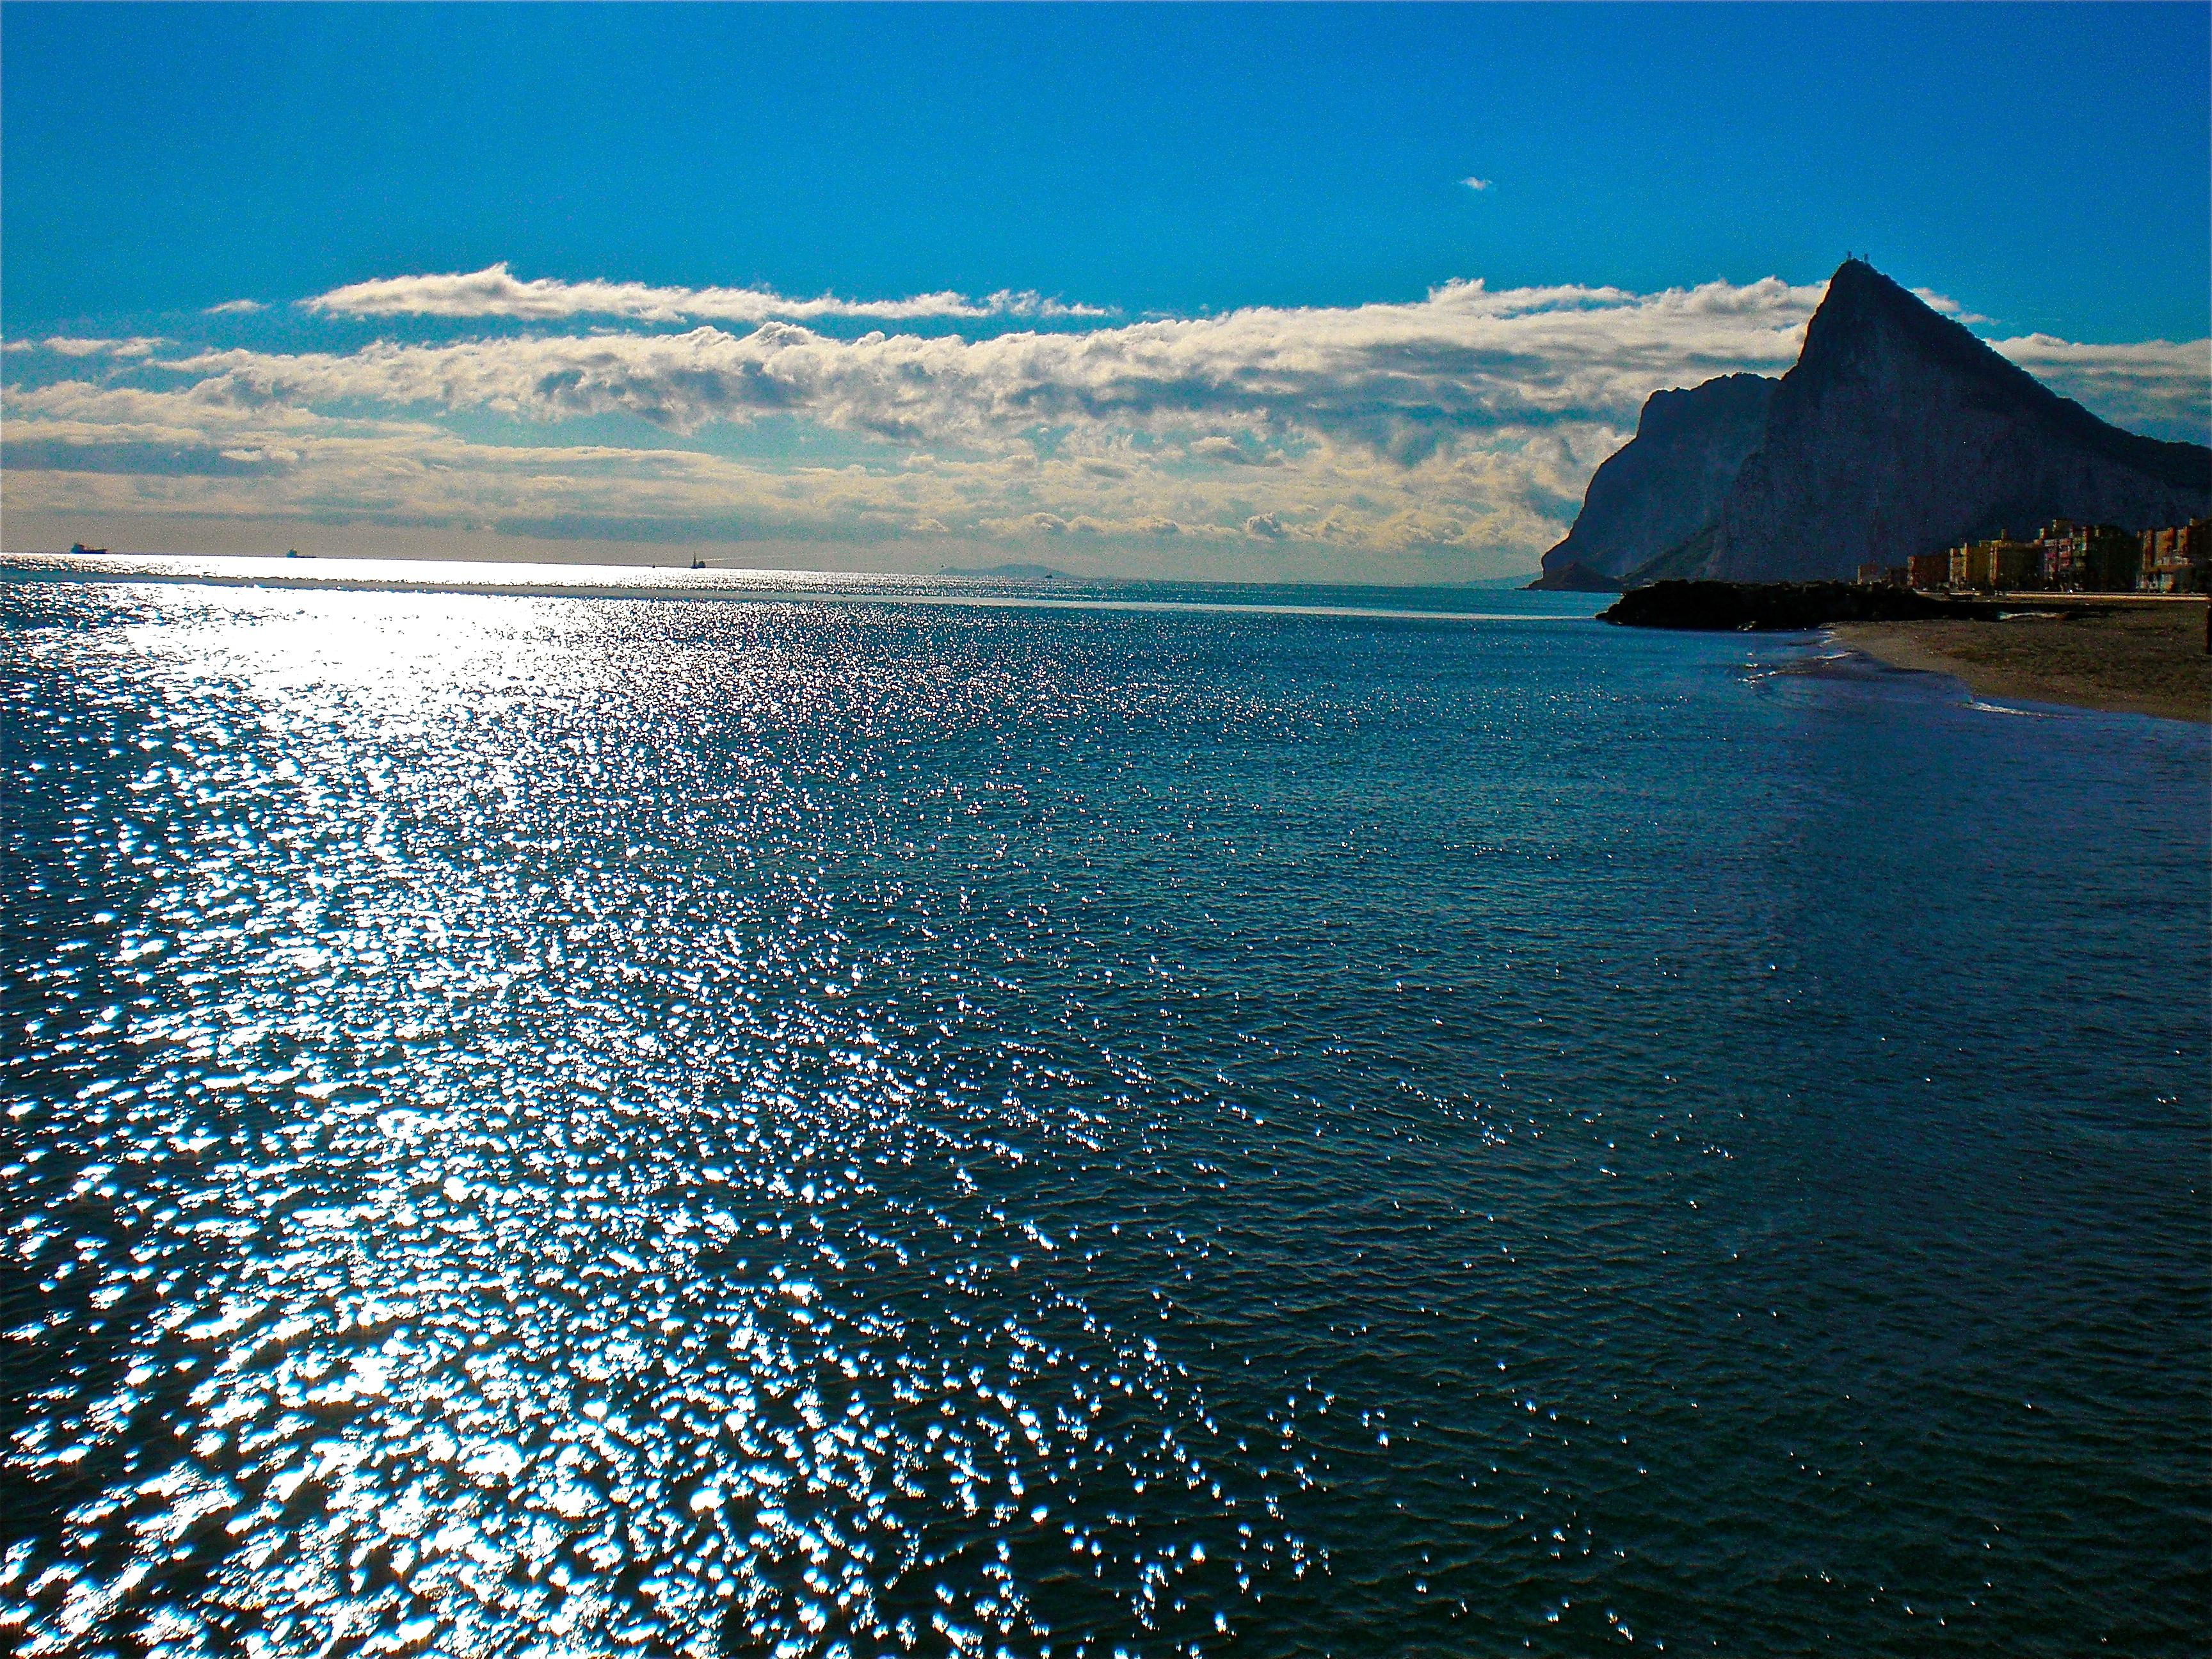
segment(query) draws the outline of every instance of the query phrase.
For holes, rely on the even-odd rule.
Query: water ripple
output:
[[[1133,616],[45,586],[8,588],[5,1369],[9,1383],[0,1616],[18,1652],[1067,1654],[1680,1646],[1907,1651],[1925,1620],[2051,1652],[2109,1626],[2148,1652],[2184,1631],[2203,1553],[2152,1542],[2149,1517],[2203,1514],[2202,1403],[2168,1408],[2206,1305],[2202,1203],[2166,1171],[2204,1150],[2202,1026],[2115,987],[2093,1073],[1970,1015],[1936,1043],[1902,1018],[1867,1027],[1850,951],[1826,957],[1802,907],[1836,900],[1787,854],[1861,812],[1827,772],[1762,750],[1686,795],[1667,720],[1819,723],[1832,688],[1758,681],[1678,641],[1656,696],[1638,658],[1561,671],[1562,630],[1306,617]],[[2133,897],[2203,917],[2202,817],[2172,817],[2203,757],[2190,737],[2136,736],[2126,823],[2177,830]],[[2203,938],[2053,898],[2014,921],[2051,975],[2142,952],[2203,988]],[[1970,894],[1888,959],[1948,959],[1987,908]],[[2033,1293],[2014,1287],[2023,1216],[2068,1246]],[[2063,1144],[2077,1157],[2021,1210],[2016,1176]],[[2117,1561],[2146,1592],[2124,1615],[2093,1611]],[[2081,1249],[2134,1182],[2125,1248]],[[2010,1361],[1958,1347],[1976,1328],[2021,1336]],[[2018,756],[1983,759],[2025,801],[2041,798]],[[2154,1292],[2182,1311],[2154,1338],[2138,1316]],[[1690,847],[1706,867],[1654,883]]]

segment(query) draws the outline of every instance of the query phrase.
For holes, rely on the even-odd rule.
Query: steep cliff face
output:
[[[1717,517],[1706,559],[1699,574],[1737,581],[1848,578],[1861,562],[1891,563],[2005,528],[2025,534],[2054,516],[2138,528],[2204,516],[2212,500],[2212,450],[2126,434],[2049,390],[1969,333],[1861,261],[1841,266],[1808,327],[1800,361],[1778,384],[1767,407],[1764,436],[1737,473]]]
[[[1861,562],[1891,563],[2006,529],[2026,535],[2054,517],[2138,528],[2182,522],[2212,513],[2212,450],[2127,434],[2061,397],[1863,261],[1840,266],[1808,327],[1799,362],[1778,382],[1741,374],[1652,397],[1635,438],[1597,470],[1570,535],[1545,556],[1540,586],[1632,587],[1668,578],[1772,581],[1850,578]]]
[[[1746,373],[1715,379],[1690,390],[1666,390],[1653,394],[1643,409],[1635,437],[1598,467],[1570,534],[1542,558],[1547,585],[1577,582],[1577,572],[1605,580],[1586,584],[1609,586],[1678,547],[1713,522],[1744,462],[1761,441],[1775,381]]]

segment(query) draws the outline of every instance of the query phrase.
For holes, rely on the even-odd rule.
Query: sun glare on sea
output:
[[[264,592],[211,588],[188,590],[196,617],[180,627],[174,618],[118,631],[112,648],[143,655],[192,679],[229,677],[258,696],[288,702],[327,698],[356,714],[372,711],[394,718],[426,716],[459,703],[478,706],[552,692],[574,666],[574,651],[556,640],[552,616],[566,601],[454,595],[313,592],[275,598]]]

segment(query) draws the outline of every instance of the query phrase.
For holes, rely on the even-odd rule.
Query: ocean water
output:
[[[5,932],[0,941],[0,1632],[23,1654],[1249,1655],[2198,1653],[2212,1589],[2212,1072],[2207,732],[2143,719],[1976,703],[1949,682],[1859,665],[1813,641],[1615,631],[1568,599],[1354,594],[1272,611],[1287,594],[1182,592],[1195,611],[907,603],[888,590],[817,602],[308,591],[18,577],[3,585]]]

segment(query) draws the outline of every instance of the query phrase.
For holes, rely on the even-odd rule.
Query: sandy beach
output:
[[[2039,614],[2027,608],[1999,622],[1940,621],[1838,624],[1831,630],[1838,641],[1897,668],[1952,674],[1978,695],[2212,723],[2212,655],[2206,652],[2206,602],[2185,600],[2087,605],[2069,595],[2068,614]]]

